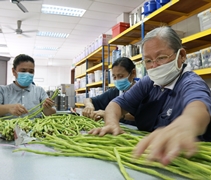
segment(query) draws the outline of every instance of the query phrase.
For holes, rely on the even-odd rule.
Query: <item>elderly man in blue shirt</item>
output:
[[[16,79],[13,83],[5,86],[0,86],[0,116],[14,115],[15,116],[24,116],[28,114],[28,110],[34,107],[44,101],[43,106],[43,113],[46,115],[50,115],[56,112],[55,108],[51,108],[54,106],[54,103],[48,96],[44,89],[40,87],[33,84],[32,85],[35,70],[35,66],[34,59],[28,55],[20,54],[14,59],[12,71]],[[41,114],[37,115],[40,116]]]
[[[124,132],[119,125],[119,118],[124,114],[128,112],[135,116],[135,119],[138,129],[141,130],[152,132],[142,140],[138,144],[134,152],[135,156],[138,157],[147,149],[149,150],[149,159],[159,161],[165,165],[171,161],[182,152],[189,156],[193,155],[197,149],[197,140],[207,141],[211,141],[211,127],[210,123],[211,107],[211,93],[209,88],[205,82],[195,73],[187,69],[185,62],[186,58],[186,52],[182,45],[181,40],[173,29],[169,27],[160,27],[148,32],[142,42],[142,48],[143,62],[146,68],[148,75],[140,80],[129,90],[109,103],[105,111],[105,126],[102,128],[97,128],[90,131],[91,134],[98,134],[102,136],[109,132],[115,136]]]

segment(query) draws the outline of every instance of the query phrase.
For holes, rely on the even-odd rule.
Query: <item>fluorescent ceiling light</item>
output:
[[[59,49],[58,47],[45,47],[39,46],[35,46],[34,50],[35,49],[40,50],[50,50],[55,51]]]
[[[37,31],[37,36],[49,37],[62,38],[66,38],[70,35],[69,34],[65,33],[59,33],[51,32],[39,31],[38,33]]]
[[[82,17],[86,10],[84,9],[73,8],[69,7],[60,6],[56,6],[44,4],[42,6],[41,12],[47,14],[54,14],[58,15],[71,16]]]

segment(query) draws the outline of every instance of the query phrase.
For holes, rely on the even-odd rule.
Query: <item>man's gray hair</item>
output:
[[[170,48],[174,50],[176,53],[181,47],[182,49],[182,42],[177,33],[170,27],[166,26],[162,26],[154,29],[152,31],[148,32],[144,38],[141,43],[141,50],[143,54],[143,47],[146,41],[147,41],[153,38],[157,37],[166,42]]]

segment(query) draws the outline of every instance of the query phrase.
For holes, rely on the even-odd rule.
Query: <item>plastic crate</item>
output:
[[[200,30],[203,31],[208,29],[211,28],[211,8],[209,9],[208,9],[202,12],[197,15],[199,19],[200,25]]]
[[[202,62],[201,52],[199,51],[189,54],[187,54],[187,58],[186,62],[189,67],[193,70],[202,68],[203,67]]]
[[[112,27],[112,36],[113,38],[122,32],[130,27],[130,24],[129,23],[121,22],[116,25]]]
[[[204,68],[211,67],[211,47],[207,48],[200,50],[202,59],[202,64]]]

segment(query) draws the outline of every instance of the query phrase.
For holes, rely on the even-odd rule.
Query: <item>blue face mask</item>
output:
[[[25,87],[29,86],[33,81],[33,77],[34,75],[30,73],[26,72],[18,72],[18,74],[17,81],[20,86]]]
[[[123,91],[128,90],[132,83],[128,80],[128,78],[130,75],[128,77],[117,80],[114,80],[114,83],[117,89]]]

